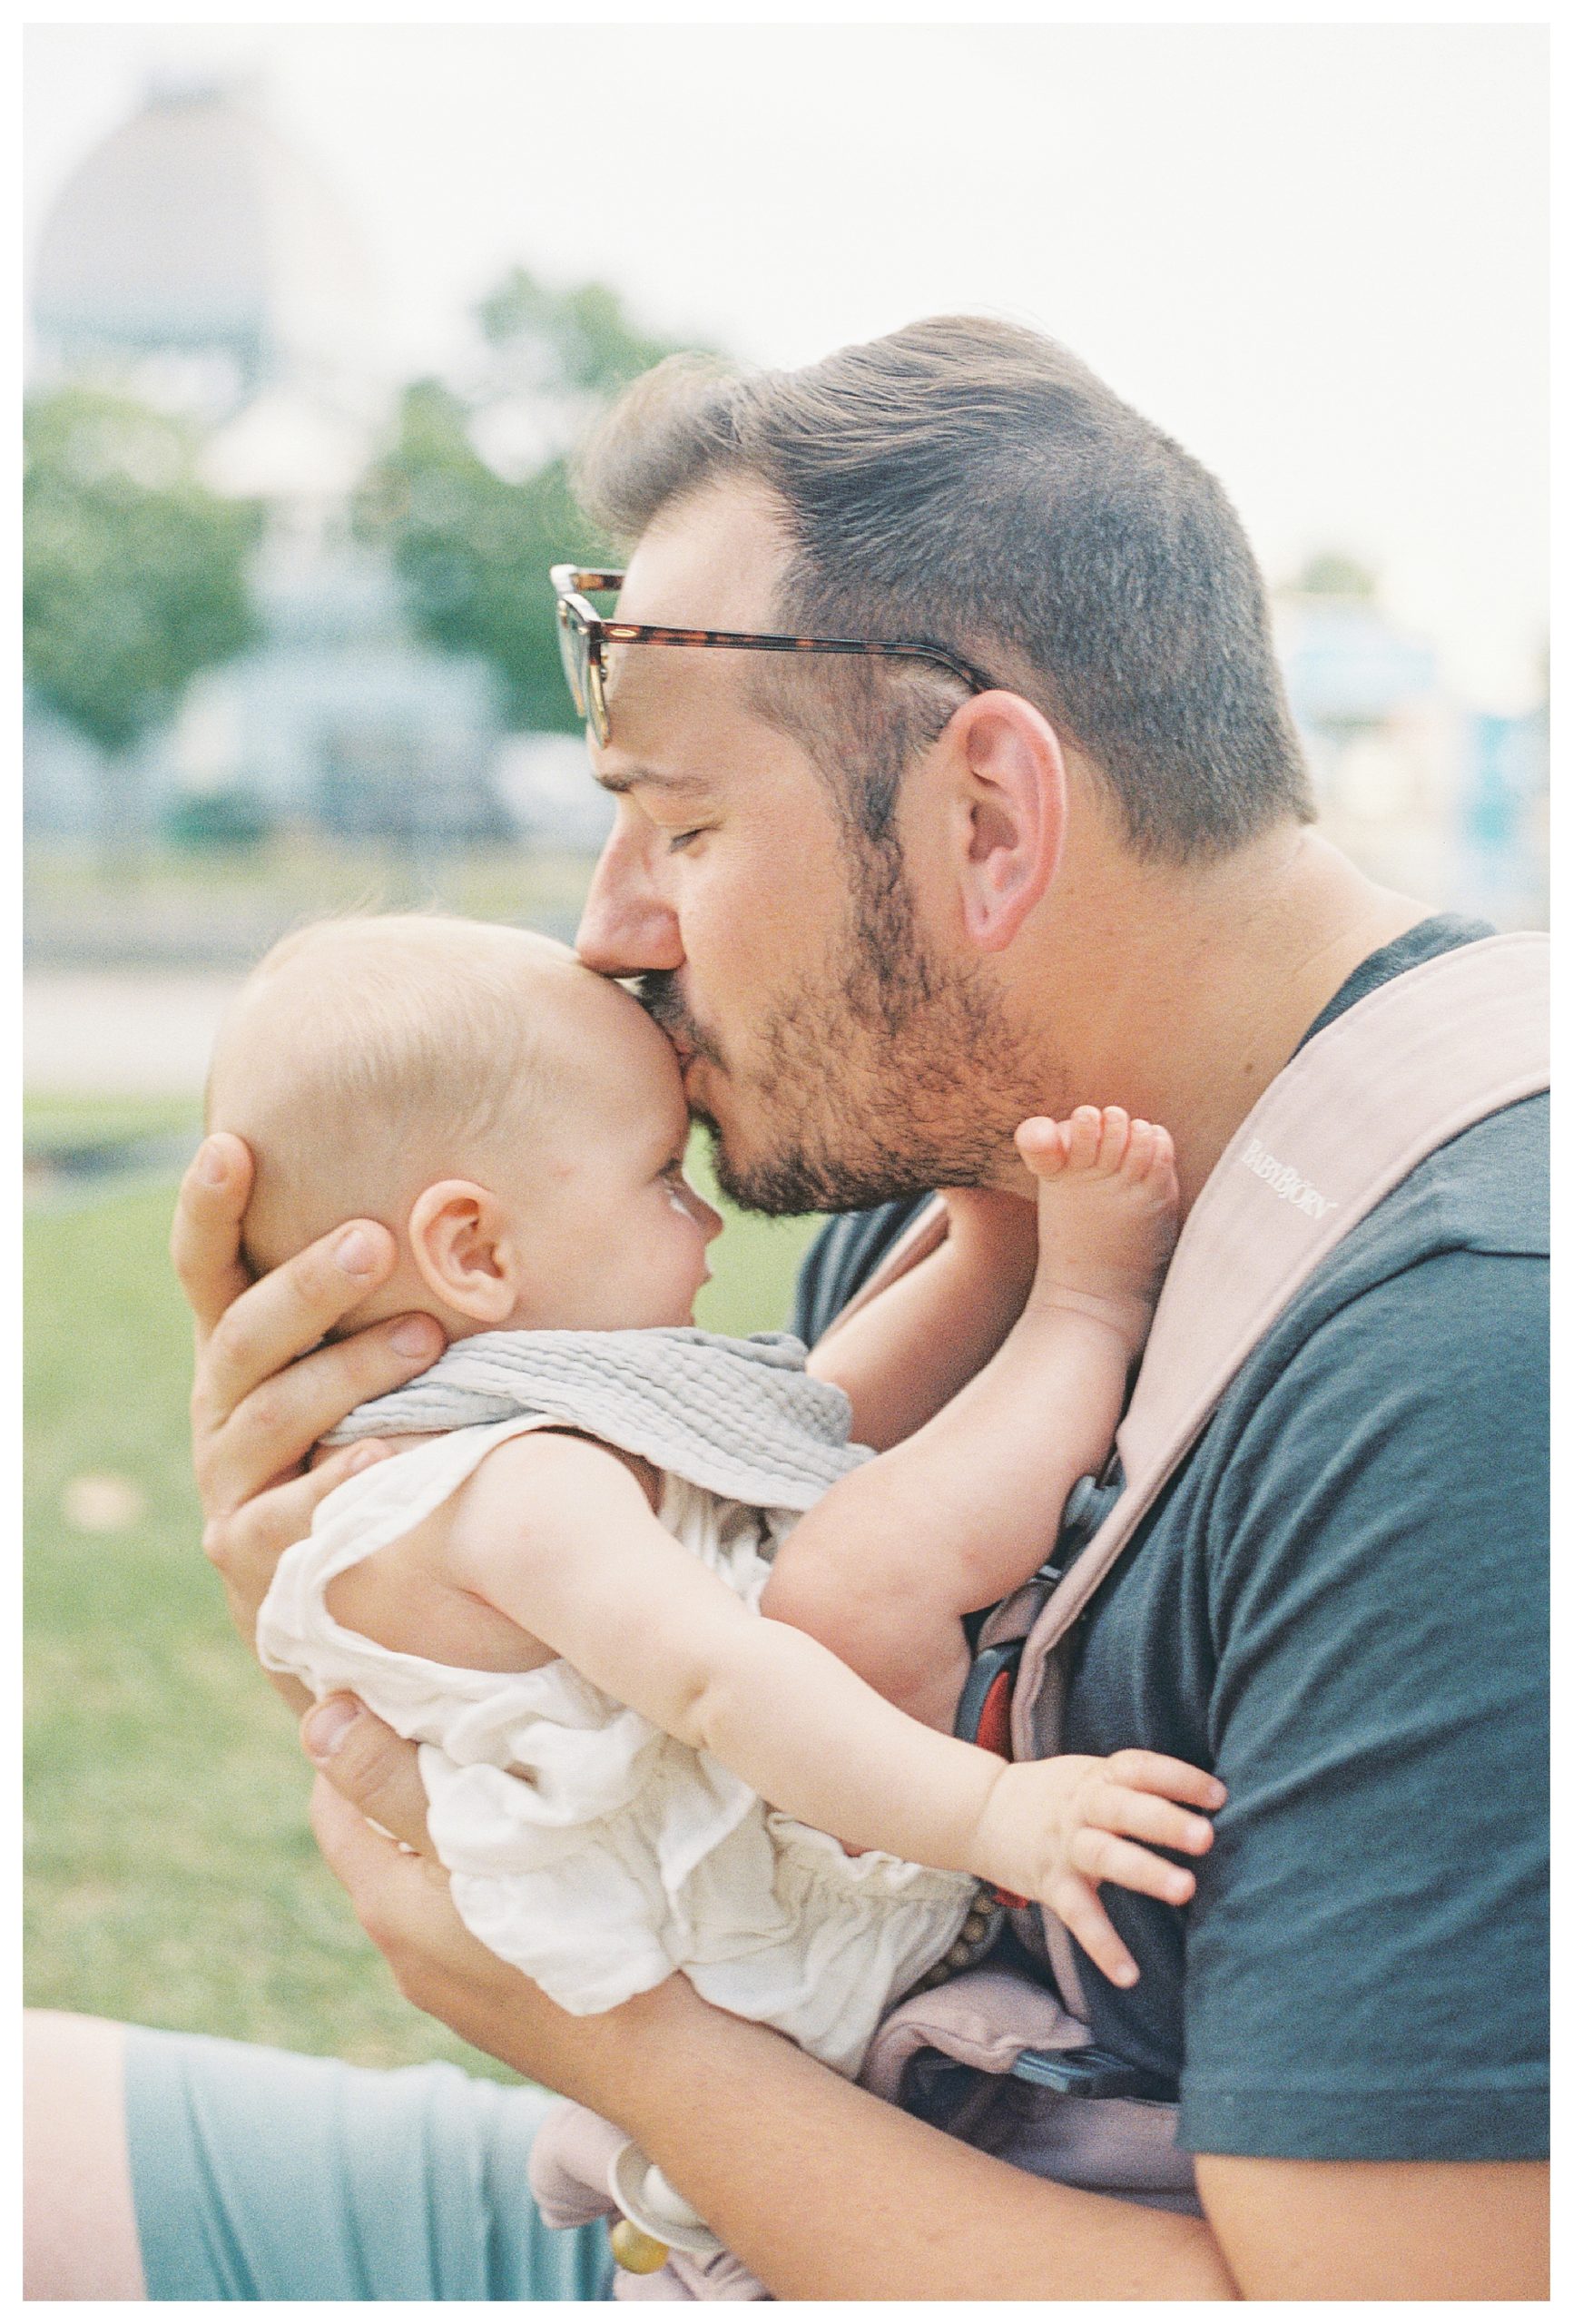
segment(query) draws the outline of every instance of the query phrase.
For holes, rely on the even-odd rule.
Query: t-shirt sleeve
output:
[[[1181,2140],[1193,2152],[1332,2159],[1493,2159],[1543,2154],[1547,2132],[1546,1670],[1547,1420],[1546,1268],[1539,1258],[1452,1249],[1371,1288],[1319,1325],[1254,1406],[1219,1482],[1210,1519],[1213,1762],[1231,1790],[1190,1917],[1185,1959]]]

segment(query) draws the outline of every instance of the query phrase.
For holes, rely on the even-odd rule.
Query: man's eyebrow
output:
[[[614,773],[595,769],[595,778],[602,788],[609,793],[621,795],[635,788],[648,789],[665,793],[695,793],[706,788],[705,780],[698,775],[671,773],[636,764],[629,768]]]

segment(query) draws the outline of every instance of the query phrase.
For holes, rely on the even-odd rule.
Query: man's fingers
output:
[[[199,1372],[197,1398],[212,1424],[221,1424],[252,1391],[317,1345],[333,1326],[379,1286],[392,1272],[398,1253],[389,1230],[374,1221],[356,1220],[332,1231],[232,1299],[211,1325]]]
[[[603,2021],[573,2019],[546,2001],[540,1991],[471,1935],[454,1907],[447,1875],[434,1857],[405,1851],[369,1824],[359,1809],[319,1774],[311,1798],[311,1826],[324,1859],[343,1886],[360,1925],[384,1956],[400,1991],[415,2006],[436,2015],[467,2038],[531,2075],[555,2076],[554,2086],[568,2086],[570,2078],[559,2059],[559,2043]],[[621,2035],[624,2014],[611,2037],[619,2043],[616,2066],[626,2067]]]
[[[215,1518],[204,1528],[202,1549],[231,1590],[254,1616],[283,1551],[309,1533],[316,1508],[334,1487],[359,1470],[391,1456],[393,1447],[374,1440],[336,1449],[308,1472],[258,1495],[225,1518]]]
[[[230,1133],[217,1133],[204,1140],[182,1178],[170,1237],[171,1257],[195,1319],[198,1345],[202,1346],[226,1309],[251,1285],[251,1277],[241,1256],[241,1223],[252,1185],[252,1158],[242,1140]]]
[[[403,1854],[384,1833],[375,1830],[348,1799],[339,1793],[323,1775],[314,1780],[310,1805],[310,1820],[314,1837],[329,1867],[351,1893],[359,1896],[384,1877]]]
[[[332,1788],[345,1802],[407,1846],[429,1856],[430,1843],[426,1822],[426,1797],[418,1769],[416,1746],[402,1739],[350,1695],[335,1695],[314,1707],[302,1722],[302,1740],[308,1754]]]
[[[257,1384],[219,1428],[202,1435],[201,1399],[193,1399],[199,1423],[197,1469],[204,1507],[223,1518],[305,1460],[320,1439],[354,1407],[415,1377],[435,1361],[446,1344],[441,1326],[429,1315],[411,1315],[376,1324],[349,1339],[320,1348]],[[210,1360],[231,1327],[227,1317],[209,1344]]]
[[[420,2007],[425,2004],[413,1986],[421,1961],[433,1946],[440,1956],[456,1940],[466,1950],[476,1945],[455,1915],[446,1875],[436,1861],[402,1849],[372,1825],[320,1774],[313,1787],[310,1814],[312,1831],[326,1863],[345,1888],[361,1926],[385,1957],[399,1988]]]

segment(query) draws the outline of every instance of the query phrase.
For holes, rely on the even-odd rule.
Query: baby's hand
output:
[[[1188,1902],[1195,1888],[1194,1874],[1169,1863],[1137,1840],[1200,1856],[1213,1844],[1212,1824],[1189,1808],[1214,1811],[1224,1803],[1226,1789],[1215,1777],[1185,1762],[1143,1749],[1125,1749],[1106,1758],[1070,1755],[1006,1767],[994,1786],[979,1822],[980,1858],[969,1867],[1007,1891],[1038,1899],[1055,1912],[1100,1969],[1117,1985],[1133,1985],[1139,1973],[1097,1897],[1096,1885],[1105,1879],[1177,1905]]]

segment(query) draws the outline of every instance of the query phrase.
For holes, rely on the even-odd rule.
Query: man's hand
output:
[[[326,1333],[389,1277],[397,1258],[392,1235],[375,1221],[350,1221],[256,1284],[241,1256],[241,1228],[252,1179],[251,1155],[240,1138],[220,1132],[205,1140],[182,1181],[171,1238],[172,1257],[194,1317],[196,1362],[192,1403],[194,1468],[207,1524],[202,1545],[223,1578],[232,1617],[248,1643],[280,1554],[310,1530],[312,1512],[336,1483],[388,1450],[365,1443],[341,1449],[309,1472],[306,1463],[318,1440],[359,1403],[415,1377],[440,1354],[445,1340],[436,1319],[416,1315],[390,1319],[332,1346],[320,1345]],[[305,1693],[285,1684],[298,1704]]]
[[[614,2119],[641,2048],[679,2059],[691,2018],[709,2014],[684,1978],[677,1977],[610,2012],[577,2018],[558,2008],[534,1984],[474,1939],[453,1909],[447,1874],[431,1854],[416,1751],[351,1697],[336,1696],[312,1709],[302,1723],[302,1740],[320,1771],[311,1799],[311,1823],[318,1844],[405,1997],[487,2054]]]

